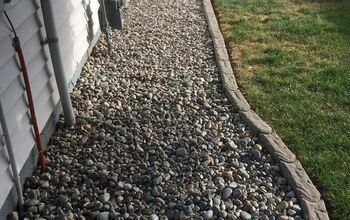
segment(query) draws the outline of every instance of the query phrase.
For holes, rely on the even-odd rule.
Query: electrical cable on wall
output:
[[[45,157],[45,152],[40,136],[35,110],[30,83],[26,64],[21,46],[20,41],[18,37],[14,27],[11,20],[5,10],[4,12],[5,16],[11,27],[12,31],[14,35],[13,42],[13,47],[14,47],[19,59],[20,64],[24,81],[25,87],[26,92],[29,105],[30,113],[31,117],[31,121],[33,128],[38,151],[39,155],[39,162],[41,167],[41,171],[45,171],[47,164],[46,155]]]

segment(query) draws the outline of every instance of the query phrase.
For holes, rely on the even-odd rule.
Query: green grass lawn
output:
[[[314,1],[299,0],[295,1],[287,0],[213,0],[235,69],[239,84],[249,102],[254,107],[258,114],[272,126],[282,138],[292,151],[296,154],[330,206],[334,219],[350,219],[350,4],[349,0],[338,1],[334,0]]]

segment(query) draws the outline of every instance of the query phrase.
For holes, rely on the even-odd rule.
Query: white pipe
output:
[[[13,146],[11,141],[9,132],[7,124],[5,117],[3,108],[0,99],[0,120],[2,127],[3,132],[5,139],[7,150],[9,155],[12,172],[15,184],[17,191],[18,196],[18,200],[20,208],[23,206],[24,202],[22,191],[22,187],[19,174],[17,167],[17,165],[14,154],[13,150]]]
[[[75,119],[72,104],[69,93],[62,60],[62,57],[59,45],[59,41],[56,27],[53,15],[53,8],[51,0],[41,0],[41,4],[44,21],[47,37],[47,41],[49,45],[50,53],[57,84],[58,89],[63,110],[65,119],[65,123],[67,126],[71,126],[75,124]]]

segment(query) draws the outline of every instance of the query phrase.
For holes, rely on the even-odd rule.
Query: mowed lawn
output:
[[[350,219],[350,0],[326,0],[322,1],[290,0],[212,0],[219,19],[221,28],[224,33],[239,84],[249,102],[262,118],[267,121],[274,128],[284,141],[298,157],[327,202],[335,219]]]

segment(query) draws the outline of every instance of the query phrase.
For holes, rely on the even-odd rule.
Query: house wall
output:
[[[45,29],[39,0],[13,0],[4,7],[12,21],[20,40],[27,65],[40,130],[46,143],[53,130],[54,123],[60,110],[59,97],[52,66],[48,46],[42,44],[46,37]],[[30,123],[27,100],[21,73],[15,52],[12,46],[12,35],[5,17],[0,14],[0,61],[0,100],[3,106],[13,145],[18,170],[24,175],[29,175],[34,168],[36,163],[35,153],[33,149],[35,142]],[[81,68],[99,35],[98,9],[99,5],[97,0],[62,0],[54,2],[54,17],[59,35],[59,42],[62,54],[66,77],[70,86],[74,85],[80,73]],[[5,219],[4,215],[8,210],[16,201],[10,198],[14,187],[8,155],[0,126],[0,208],[0,219]]]

